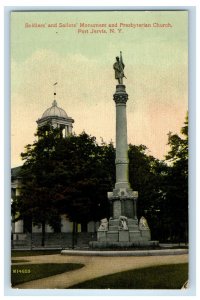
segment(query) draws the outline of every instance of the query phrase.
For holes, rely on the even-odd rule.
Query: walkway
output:
[[[50,255],[18,257],[17,256],[16,261],[23,258],[30,261],[22,264],[35,263],[33,264],[44,263],[81,263],[85,265],[83,268],[76,270],[64,273],[41,279],[36,280],[21,284],[15,286],[15,288],[26,289],[64,289],[81,282],[98,277],[126,270],[142,268],[150,266],[158,265],[171,264],[184,263],[188,262],[188,254],[177,255],[155,256],[148,256],[138,257],[134,256],[116,257],[118,256],[111,257],[89,256],[75,256],[61,255],[58,254],[54,255]]]

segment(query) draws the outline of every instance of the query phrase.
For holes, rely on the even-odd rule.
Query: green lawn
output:
[[[185,282],[188,278],[188,264],[174,264],[172,265],[166,265],[150,267],[141,269],[131,270],[100,277],[95,279],[86,281],[72,286],[71,285],[70,289],[180,289]]]
[[[64,264],[50,263],[46,263],[44,264],[24,264],[12,265],[11,270],[11,280],[12,286],[29,281],[43,278],[58,274],[69,271],[76,270],[83,267],[85,265],[81,264],[65,263]]]
[[[29,260],[19,259],[12,259],[11,262],[14,263],[28,262],[29,262]]]
[[[27,250],[23,251],[19,250],[12,250],[11,252],[11,256],[14,257],[32,256],[44,255],[59,254],[60,254],[60,250]]]

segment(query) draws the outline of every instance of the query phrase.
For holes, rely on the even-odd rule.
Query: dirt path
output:
[[[133,257],[106,257],[84,256],[64,256],[57,254],[55,255],[50,255],[22,257],[18,257],[15,259],[25,259],[30,261],[26,263],[81,263],[85,265],[84,267],[78,270],[71,271],[45,278],[32,281],[15,286],[15,288],[26,289],[64,289],[69,287],[75,284],[94,278],[114,273],[131,269],[136,269],[156,265],[183,263],[188,262],[188,254],[179,255],[157,256]]]

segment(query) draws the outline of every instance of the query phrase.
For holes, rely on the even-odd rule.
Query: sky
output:
[[[143,144],[147,146],[150,154],[159,159],[163,159],[169,149],[167,145],[167,135],[169,131],[179,134],[184,122],[188,106],[188,28],[186,11],[113,11],[107,12],[15,12],[11,14],[11,158],[11,166],[15,167],[22,164],[20,153],[24,151],[24,146],[35,141],[34,134],[37,128],[36,120],[41,117],[44,111],[51,106],[54,98],[54,83],[58,82],[56,89],[56,99],[59,107],[63,108],[69,116],[75,120],[73,131],[78,134],[84,131],[96,137],[100,143],[102,137],[106,142],[115,141],[115,104],[113,100],[113,96],[117,82],[114,77],[113,62],[122,50],[125,67],[125,74],[127,78],[124,82],[129,98],[127,105],[128,142],[137,145]],[[92,28],[99,32],[91,33]],[[102,25],[93,28],[93,24]],[[101,32],[103,28],[106,32]]]

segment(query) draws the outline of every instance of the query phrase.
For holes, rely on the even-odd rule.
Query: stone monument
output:
[[[116,106],[116,158],[115,162],[116,168],[116,181],[115,186],[112,192],[108,192],[108,199],[110,202],[112,209],[112,216],[107,223],[105,219],[103,219],[97,233],[97,241],[90,242],[90,246],[94,248],[127,247],[138,246],[148,246],[158,244],[158,242],[151,241],[151,235],[150,230],[144,217],[143,218],[138,225],[137,210],[137,206],[138,192],[131,189],[129,182],[128,164],[129,166],[128,157],[127,130],[126,105],[128,99],[128,95],[126,92],[126,87],[123,83],[124,73],[124,65],[122,57],[122,52],[120,52],[120,57],[116,57],[116,61],[113,66],[115,73],[115,77],[118,81],[115,92],[113,96]]]

